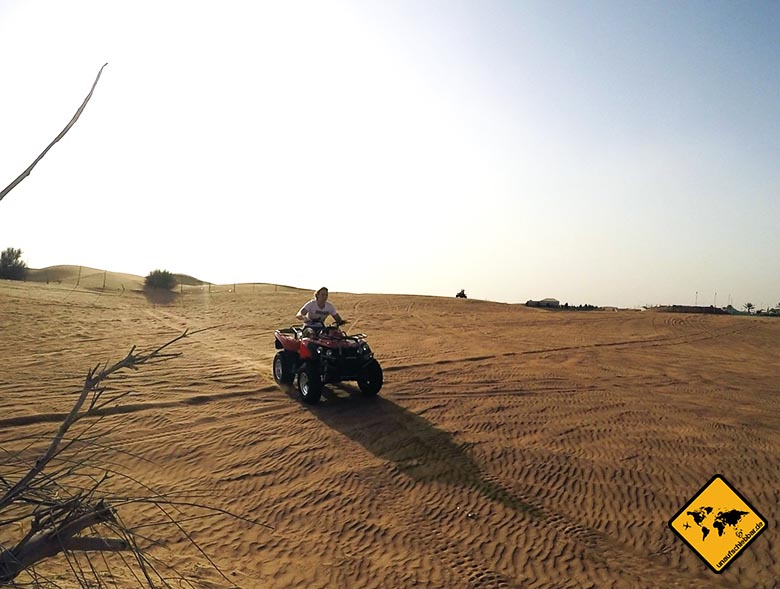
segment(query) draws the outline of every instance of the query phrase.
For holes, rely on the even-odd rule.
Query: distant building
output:
[[[527,301],[526,305],[530,307],[537,307],[556,308],[560,307],[560,303],[557,299],[551,298],[546,298],[538,301],[532,300]]]

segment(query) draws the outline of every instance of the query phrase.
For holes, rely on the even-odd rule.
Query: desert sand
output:
[[[0,447],[19,451],[17,439],[51,435],[73,401],[90,366],[122,358],[134,344],[149,350],[188,329],[212,328],[176,343],[180,358],[141,368],[111,385],[132,393],[94,425],[119,452],[111,461],[113,488],[130,494],[139,481],[157,493],[196,493],[202,501],[258,524],[219,513],[181,523],[228,579],[215,575],[204,555],[173,534],[142,542],[156,556],[212,587],[279,588],[650,588],[777,587],[780,576],[778,526],[780,499],[780,319],[643,312],[560,312],[468,299],[331,292],[330,298],[353,332],[365,332],[386,374],[379,398],[365,400],[354,386],[329,386],[319,406],[302,405],[294,391],[278,388],[271,375],[274,329],[291,325],[310,291],[271,285],[204,286],[183,288],[163,301],[144,296],[131,276],[98,275],[76,287],[72,270],[48,282],[0,282]],[[714,574],[668,527],[668,520],[717,472],[734,485],[768,521],[768,529],[721,575]],[[49,566],[50,576],[63,584],[68,572],[61,561]],[[127,505],[119,514],[128,521],[153,515]]]

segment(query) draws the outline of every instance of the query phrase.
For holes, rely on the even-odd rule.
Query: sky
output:
[[[452,296],[463,287],[470,298],[516,303],[550,296],[573,305],[753,304],[758,308],[780,305],[780,2],[515,1],[503,0],[164,1],[0,0],[0,189],[14,180],[67,124],[88,93],[102,64],[108,63],[80,120],[0,204],[0,249],[18,247],[30,268],[69,264],[142,275],[159,268],[217,283],[265,282],[336,291]]]

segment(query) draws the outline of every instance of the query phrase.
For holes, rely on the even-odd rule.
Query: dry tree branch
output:
[[[33,566],[39,562],[45,560],[65,551],[81,550],[83,546],[91,546],[94,551],[100,546],[105,550],[128,550],[128,544],[120,539],[81,538],[75,536],[84,530],[103,522],[114,521],[113,510],[102,501],[92,511],[79,517],[67,518],[65,522],[56,527],[45,528],[27,537],[12,550],[0,551],[0,583],[7,583],[17,577],[20,572]]]
[[[24,571],[33,581],[33,586],[39,586],[36,565],[61,553],[65,556],[72,575],[82,587],[93,585],[86,577],[100,578],[96,569],[112,571],[104,554],[117,552],[124,564],[135,563],[128,572],[147,587],[170,586],[148,555],[138,546],[137,539],[143,539],[140,525],[135,530],[123,523],[116,511],[118,507],[144,503],[153,505],[163,517],[158,526],[170,526],[196,549],[226,581],[230,582],[181,524],[197,519],[179,511],[182,507],[193,508],[214,515],[227,515],[255,525],[264,525],[234,514],[188,500],[197,497],[199,493],[185,493],[168,496],[156,492],[141,482],[97,461],[96,454],[121,451],[99,443],[99,436],[86,436],[95,426],[90,422],[70,436],[72,427],[86,417],[101,419],[100,409],[123,398],[125,393],[115,393],[110,399],[102,400],[106,381],[125,370],[137,370],[140,366],[168,360],[181,354],[167,352],[170,346],[186,337],[205,330],[187,331],[147,353],[136,353],[135,345],[123,359],[111,365],[98,365],[89,371],[76,401],[41,455],[29,469],[15,466],[13,475],[0,476],[0,582],[0,586],[16,586],[15,579]],[[112,496],[110,504],[98,495],[103,483],[115,474],[138,485],[147,496],[135,497]],[[23,529],[27,530],[8,548],[4,544],[13,530]],[[169,566],[174,573],[179,584],[193,585]],[[94,563],[90,554],[99,555],[101,560]],[[170,508],[184,517],[175,516],[165,508]],[[132,553],[130,558],[121,557],[122,552]]]
[[[181,354],[161,354],[162,350],[188,336],[188,329],[182,334],[159,347],[148,354],[134,355],[135,347],[134,345],[125,358],[111,366],[98,372],[96,367],[89,371],[81,392],[73,407],[60,426],[48,449],[36,462],[29,472],[0,499],[0,510],[11,502],[26,489],[31,481],[42,472],[45,467],[56,455],[65,435],[75,422],[84,417],[90,415],[90,411],[82,413],[80,412],[90,393],[94,394],[96,401],[105,389],[101,389],[101,384],[113,374],[124,369],[138,370],[138,366],[153,360],[162,358],[167,359],[179,356]]]
[[[115,521],[112,509],[102,502],[92,507],[81,495],[64,502],[52,498],[53,507],[41,512],[33,512],[30,530],[14,548],[0,551],[0,583],[10,582],[23,571],[48,558],[65,551],[74,550],[76,546],[102,546],[108,550],[128,549],[128,544],[121,540],[111,539],[99,543],[95,538],[84,540],[75,538],[78,533],[99,523]],[[101,385],[114,374],[124,369],[137,369],[139,365],[162,358],[169,359],[180,354],[164,354],[163,350],[187,336],[189,331],[185,332],[147,354],[136,354],[134,345],[124,359],[97,372],[99,365],[88,372],[82,390],[68,415],[64,419],[44,454],[38,459],[30,470],[0,498],[0,511],[14,503],[29,504],[41,489],[35,482],[37,478],[45,479],[44,470],[58,454],[67,433],[76,422],[91,414],[89,410],[85,412],[81,411],[90,394],[97,400],[106,389]],[[86,495],[92,495],[102,480],[98,481]]]
[[[22,572],[27,573],[32,587],[60,587],[56,581],[40,573],[34,565],[62,553],[79,587],[106,586],[90,556],[95,553],[102,561],[102,569],[114,585],[119,584],[105,554],[116,552],[131,577],[140,585],[171,587],[170,583],[158,570],[152,558],[141,549],[135,539],[141,535],[124,525],[112,506],[103,499],[96,500],[98,488],[110,475],[105,469],[103,478],[95,477],[97,438],[86,437],[94,423],[69,440],[67,436],[72,427],[84,417],[101,415],[102,410],[126,397],[127,392],[104,396],[108,389],[103,382],[127,369],[136,371],[140,365],[165,361],[180,355],[163,351],[192,332],[185,332],[147,354],[135,354],[135,345],[124,359],[110,366],[99,364],[89,371],[77,399],[44,452],[28,471],[19,451],[15,454],[0,447],[4,459],[0,464],[3,469],[11,468],[10,474],[0,477],[0,586],[22,587],[15,581]],[[61,140],[79,118],[92,96],[105,65],[100,70],[87,96],[68,124],[24,172],[0,193],[0,201],[24,179],[56,143]],[[186,502],[169,500],[154,492],[152,498],[147,498],[201,553],[206,555],[176,519],[161,506],[168,505],[177,510]],[[162,564],[175,575],[177,587],[194,587],[193,583],[171,566]],[[80,477],[92,482],[88,489],[65,481]],[[119,537],[107,538],[100,535],[99,529],[107,529]],[[24,531],[21,539],[12,540],[14,528]],[[77,555],[84,555],[91,580]],[[213,512],[228,513],[205,506],[186,503]],[[13,485],[10,479],[16,479],[17,469],[25,474]],[[225,581],[226,576],[207,558]],[[87,457],[79,456],[85,444]],[[49,470],[56,459],[60,466]],[[133,558],[125,558],[124,552],[129,552]],[[22,450],[27,453],[34,442]],[[71,449],[74,456],[64,456]],[[81,535],[90,530],[92,535]],[[12,547],[5,547],[10,540]]]
[[[108,64],[106,63],[101,67],[93,84],[87,96],[70,121],[66,126],[46,148],[33,162],[28,168],[0,193],[0,201],[23,180],[28,176],[37,164],[56,143],[61,140],[79,118],[91,98],[95,88],[99,80],[103,70]]]

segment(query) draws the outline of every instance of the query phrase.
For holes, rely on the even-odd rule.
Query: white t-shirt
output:
[[[312,299],[303,306],[299,312],[300,315],[305,315],[305,324],[323,323],[328,315],[335,316],[337,312],[334,306],[330,302],[326,301],[324,307],[321,308],[315,299]]]

